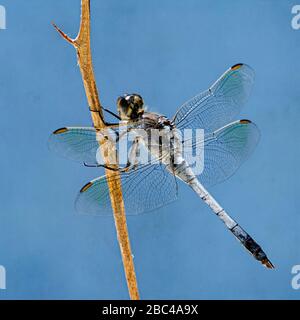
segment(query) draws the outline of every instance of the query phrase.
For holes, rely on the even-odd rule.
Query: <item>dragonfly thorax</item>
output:
[[[135,120],[140,119],[144,112],[144,102],[142,97],[138,94],[125,94],[125,95],[118,98],[117,102],[117,106],[120,117],[123,120]]]

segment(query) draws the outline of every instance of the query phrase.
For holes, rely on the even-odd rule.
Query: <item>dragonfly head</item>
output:
[[[122,120],[134,120],[138,119],[143,115],[144,111],[144,102],[142,97],[138,94],[125,94],[125,95],[118,98],[117,102],[117,106],[119,114]]]

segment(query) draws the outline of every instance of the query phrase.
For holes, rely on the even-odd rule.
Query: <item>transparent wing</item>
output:
[[[127,173],[121,173],[122,191],[127,215],[134,215],[144,213],[159,208],[177,199],[177,187],[175,177],[166,170],[164,165],[158,163],[141,166],[138,168]],[[77,197],[75,204],[75,206],[78,212],[99,215],[111,215],[112,212],[107,179],[116,179],[116,175],[108,178],[103,176],[91,181],[82,188]]]
[[[97,163],[96,158],[97,151],[99,147],[99,144],[97,140],[97,134],[95,128],[81,127],[67,127],[56,130],[52,133],[49,139],[48,145],[50,150],[68,159],[81,162],[85,162],[93,164]]]
[[[260,138],[260,133],[256,125],[248,120],[240,120],[229,124],[222,128],[221,128],[210,134],[205,135],[204,142],[204,168],[202,173],[198,177],[201,183],[206,186],[214,185],[225,180],[235,173],[235,172],[247,158],[248,158],[255,148]],[[193,142],[193,153],[195,154],[197,146],[203,148],[203,141]],[[187,161],[189,162],[188,156]]]
[[[237,64],[229,69],[206,91],[194,97],[179,108],[173,120],[178,129],[182,129],[186,128],[195,129],[199,128],[204,129],[205,133],[209,133],[221,127],[234,120],[249,96],[254,80],[254,72],[252,68],[245,64]]]
[[[65,158],[76,161],[80,162],[84,162],[93,165],[98,164],[97,157],[99,161],[99,141],[105,136],[109,135],[115,139],[132,126],[119,124],[121,125],[114,127],[108,127],[102,130],[95,130],[95,128],[89,127],[67,127],[59,129],[53,132],[50,136],[48,143],[49,149],[59,155]]]

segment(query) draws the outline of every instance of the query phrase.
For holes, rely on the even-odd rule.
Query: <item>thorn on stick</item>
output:
[[[73,45],[75,45],[75,40],[72,39],[65,33],[54,23],[52,22],[53,27],[54,27],[59,34],[67,41]]]

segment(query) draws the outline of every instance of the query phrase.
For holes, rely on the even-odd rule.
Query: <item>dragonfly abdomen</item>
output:
[[[213,211],[224,223],[231,232],[241,243],[254,258],[259,261],[268,268],[274,268],[273,264],[269,260],[267,256],[261,247],[235,220],[230,217],[227,213],[215,199],[209,194],[196,177],[189,181],[191,182],[187,182],[190,186],[199,196]],[[190,175],[187,172],[186,176]]]

